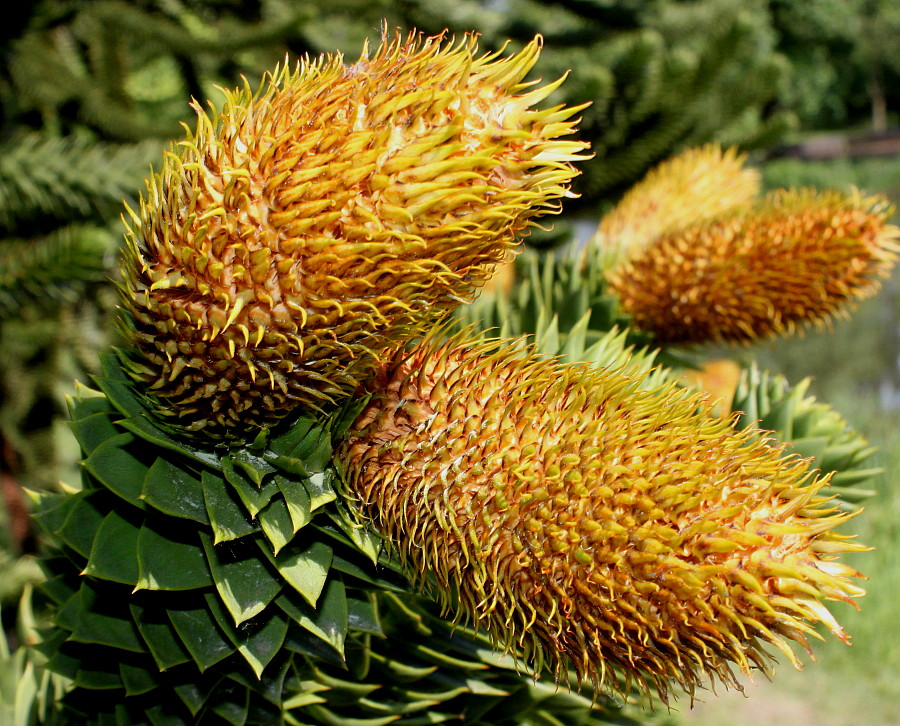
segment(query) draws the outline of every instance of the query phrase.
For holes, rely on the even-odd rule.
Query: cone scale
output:
[[[737,686],[734,673],[766,666],[765,643],[772,643],[796,661],[788,643],[802,643],[819,621],[841,639],[847,638],[821,600],[848,601],[864,592],[848,580],[859,573],[835,561],[833,553],[862,549],[832,530],[845,519],[816,494],[826,481],[812,478],[803,459],[788,458],[750,431],[740,432],[703,411],[702,399],[669,386],[649,393],[635,390],[634,377],[581,365],[567,365],[481,345],[467,346],[456,342],[440,348],[427,344],[385,373],[383,389],[359,416],[339,454],[351,494],[400,555],[410,573],[449,610],[487,630],[498,644],[558,673],[572,668],[579,679],[609,686],[614,668],[665,697],[673,684],[691,693],[709,677]]]

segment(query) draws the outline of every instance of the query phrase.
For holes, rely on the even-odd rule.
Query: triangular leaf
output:
[[[135,585],[139,579],[139,570],[137,558],[138,539],[143,517],[127,517],[114,510],[104,518],[97,532],[84,573],[102,579],[131,585]]]
[[[132,601],[130,607],[132,618],[158,667],[163,671],[191,660],[191,656],[184,646],[163,609],[146,606]]]
[[[256,532],[258,528],[248,520],[245,511],[239,504],[234,490],[227,485],[224,479],[206,470],[201,475],[203,490],[203,499],[207,514],[214,533],[214,540],[215,544],[240,538]]]
[[[261,678],[265,668],[278,653],[282,647],[289,627],[289,620],[284,614],[276,611],[266,618],[261,627],[239,630],[240,638],[238,644],[238,650],[253,670],[257,677]]]
[[[264,534],[271,544],[274,553],[277,554],[292,538],[294,533],[292,520],[286,504],[282,498],[274,498],[268,506],[259,513],[258,519]]]
[[[97,532],[106,515],[107,507],[101,505],[104,498],[102,492],[94,491],[83,491],[74,494],[66,504],[65,519],[57,532],[59,539],[81,555],[86,558],[90,555]]]
[[[278,491],[278,487],[271,481],[259,488],[245,478],[243,474],[235,468],[235,461],[230,457],[223,457],[221,461],[222,469],[226,479],[237,494],[252,519],[264,508]]]
[[[333,486],[336,476],[331,469],[322,472],[314,474],[302,481],[310,497],[310,506],[312,513],[321,507],[337,498],[337,494]]]
[[[89,580],[85,580],[77,596],[79,609],[71,639],[84,643],[104,645],[123,650],[139,653],[146,652],[142,639],[130,615],[123,618],[118,600],[126,594],[119,588],[112,589],[98,587]]]
[[[197,540],[197,534],[189,527],[179,533],[173,523],[164,521],[155,521],[148,519],[141,528],[138,539],[138,558],[140,577],[136,589],[161,590],[188,590],[211,586],[213,581],[203,548]]]
[[[273,480],[281,493],[287,506],[292,523],[293,534],[295,534],[312,520],[312,507],[311,498],[306,488],[302,483],[288,479],[280,475],[276,475]]]
[[[182,440],[175,438],[159,428],[148,416],[145,412],[141,412],[119,422],[121,426],[125,428],[146,442],[178,453],[197,462],[216,469],[220,467],[219,458],[216,454],[188,445]]]
[[[288,616],[302,627],[318,637],[343,656],[344,652],[344,643],[348,630],[348,607],[345,586],[339,578],[333,577],[329,581],[315,609],[294,597],[284,594],[277,599],[276,603]]]
[[[186,468],[166,458],[158,457],[149,469],[143,484],[141,499],[158,510],[168,515],[192,520],[204,524],[209,524],[209,518],[204,504],[203,487],[197,476]]]
[[[212,539],[205,534],[201,534],[201,538],[220,599],[238,625],[254,617],[264,610],[280,591],[282,586],[270,567],[259,556],[259,549],[253,543],[226,543],[214,546]]]
[[[113,422],[113,416],[110,412],[104,411],[71,421],[69,425],[76,439],[84,452],[88,455],[101,444],[111,438],[123,432]]]
[[[304,549],[297,549],[293,548],[282,552],[276,556],[268,551],[267,547],[261,547],[263,552],[285,580],[289,584],[314,608],[327,579],[333,556],[333,549],[324,542],[314,542]]]
[[[233,653],[236,649],[230,639],[225,636],[202,598],[198,598],[198,604],[193,607],[169,611],[168,616],[175,630],[201,672]]]
[[[134,455],[136,438],[130,433],[123,433],[105,441],[96,448],[84,462],[85,468],[101,483],[126,501],[141,509],[145,506],[140,499],[144,479],[150,467]]]

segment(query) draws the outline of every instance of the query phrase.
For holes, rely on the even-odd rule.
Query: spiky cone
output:
[[[608,278],[610,289],[619,299],[623,310],[632,316],[635,327],[653,333],[660,343],[686,344],[713,341],[743,342],[790,334],[804,326],[824,327],[837,317],[845,316],[855,303],[875,295],[896,261],[898,229],[888,223],[892,210],[883,198],[833,192],[793,191],[782,190],[770,194],[744,210],[663,235],[610,271]]]
[[[134,346],[132,374],[150,389],[161,414],[183,429],[247,438],[298,406],[322,407],[356,388],[382,358],[422,332],[474,292],[517,248],[517,238],[537,215],[557,210],[587,144],[560,139],[574,132],[576,108],[535,109],[564,79],[539,87],[522,81],[539,57],[540,37],[516,53],[478,55],[474,35],[453,44],[413,34],[392,38],[348,67],[337,54],[274,71],[255,94],[246,88],[228,93],[222,112],[198,113],[197,128],[167,154],[160,172],[152,177],[138,213],[132,211],[122,269],[126,335]]]
[[[849,516],[828,507],[817,493],[826,481],[813,478],[802,459],[786,457],[750,431],[741,431],[702,410],[702,399],[670,385],[646,393],[635,389],[636,377],[522,354],[494,343],[460,344],[457,340],[440,348],[427,343],[385,372],[379,391],[355,421],[338,455],[350,494],[398,552],[412,576],[445,606],[486,629],[498,644],[559,672],[571,667],[579,679],[609,686],[614,668],[665,698],[673,683],[691,693],[710,676],[736,686],[734,671],[764,667],[770,642],[798,664],[789,643],[803,643],[819,621],[844,641],[847,637],[821,600],[849,601],[864,592],[848,579],[859,573],[833,559],[835,553],[864,549],[832,531]]]
[[[759,172],[744,166],[746,156],[732,148],[725,150],[713,143],[702,147],[691,148],[657,166],[627,192],[616,206],[601,219],[594,241],[606,248],[613,248],[625,253],[640,250],[663,233],[681,229],[706,219],[712,219],[746,204],[758,196],[760,189]]]

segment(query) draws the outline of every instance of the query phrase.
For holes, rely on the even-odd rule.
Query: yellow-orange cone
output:
[[[255,94],[247,88],[229,93],[221,113],[198,111],[197,129],[174,147],[150,182],[138,213],[132,213],[124,257],[122,291],[126,333],[134,348],[130,372],[148,388],[160,413],[177,426],[218,436],[247,437],[299,406],[320,407],[352,391],[380,361],[464,301],[517,249],[517,238],[537,215],[557,210],[586,144],[559,138],[573,133],[575,108],[534,109],[563,79],[538,88],[522,81],[540,54],[539,37],[515,55],[478,55],[473,36],[456,43],[413,35],[386,40],[376,51],[347,66],[338,54],[275,71]]]

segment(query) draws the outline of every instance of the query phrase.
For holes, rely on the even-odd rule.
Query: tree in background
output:
[[[791,72],[781,97],[781,102],[798,113],[805,128],[836,128],[869,120],[874,129],[883,130],[887,125],[888,104],[900,102],[895,92],[900,71],[900,57],[895,40],[900,29],[900,7],[890,0],[771,0],[770,7],[773,26],[778,36],[777,47],[790,60]]]

